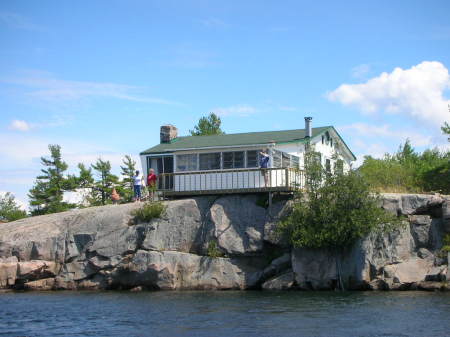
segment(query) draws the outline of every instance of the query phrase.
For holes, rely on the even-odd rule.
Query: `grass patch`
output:
[[[450,252],[450,234],[447,234],[443,239],[443,246],[441,250],[444,252]],[[450,261],[449,262],[450,264]]]
[[[138,222],[149,222],[154,219],[159,218],[163,215],[166,209],[166,206],[161,202],[147,202],[140,208],[135,210],[131,213],[135,218]]]
[[[208,256],[214,258],[223,257],[224,255],[219,249],[216,241],[211,241],[208,243],[208,247],[207,252]]]

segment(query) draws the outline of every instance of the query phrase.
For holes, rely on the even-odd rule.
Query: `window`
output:
[[[300,160],[300,158],[296,156],[292,155],[291,158],[291,167],[298,168],[299,168]]]
[[[247,167],[249,168],[254,167],[258,167],[259,165],[259,160],[258,162],[259,157],[258,155],[260,151],[261,150],[253,150],[251,151],[247,151]]]
[[[326,161],[325,165],[326,171],[327,173],[331,173],[331,163],[330,159],[326,159]]]
[[[243,150],[238,152],[224,152],[223,155],[223,169],[242,168],[244,167],[244,154]]]
[[[176,157],[177,171],[193,171],[197,170],[197,154],[185,154],[183,155],[177,155]]]
[[[199,165],[200,170],[213,170],[220,169],[220,153],[201,153],[203,154],[199,154]]]
[[[336,163],[336,172],[340,174],[343,174],[344,164],[343,160],[339,159],[338,159]]]

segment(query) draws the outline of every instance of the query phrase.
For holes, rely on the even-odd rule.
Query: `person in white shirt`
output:
[[[133,177],[134,191],[134,200],[137,201],[141,201],[142,195],[141,193],[142,187],[144,183],[143,177],[137,169],[135,176]]]

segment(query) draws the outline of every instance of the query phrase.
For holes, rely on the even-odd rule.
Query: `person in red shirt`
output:
[[[154,172],[154,169],[150,168],[152,169],[149,169],[149,173],[147,177],[147,184],[150,195],[151,200],[155,199],[154,198],[154,193],[156,189],[156,185],[157,177]]]

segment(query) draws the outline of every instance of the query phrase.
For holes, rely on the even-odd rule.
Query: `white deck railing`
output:
[[[250,191],[254,192],[275,191],[290,191],[304,187],[304,178],[303,171],[291,168],[271,168],[265,169],[253,168],[251,169],[219,170],[209,171],[181,172],[160,174],[158,178],[158,190],[175,194],[236,193]]]

